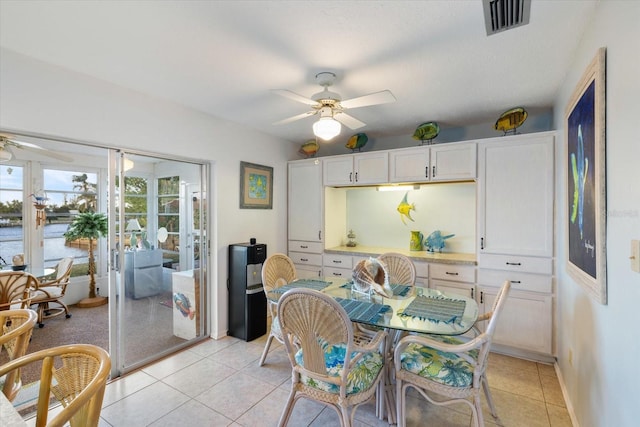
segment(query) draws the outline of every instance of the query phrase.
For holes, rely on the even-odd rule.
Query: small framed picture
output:
[[[240,209],[272,209],[273,199],[273,168],[271,167],[240,161]]]

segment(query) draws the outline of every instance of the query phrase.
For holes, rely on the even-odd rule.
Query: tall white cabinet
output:
[[[539,354],[543,356],[551,356],[553,351],[553,259],[554,209],[554,132],[506,137],[481,143],[478,147],[478,225],[478,297],[482,310],[490,311],[498,289],[505,280],[511,281],[511,291],[498,325],[494,339],[496,345]]]
[[[323,202],[322,163],[318,158],[288,162],[288,254],[295,264],[298,278],[320,277],[322,273],[323,231]]]

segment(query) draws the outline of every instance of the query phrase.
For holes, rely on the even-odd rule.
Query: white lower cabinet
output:
[[[425,262],[417,261],[413,261],[416,268],[416,280],[415,285],[421,287],[429,287],[429,263]]]
[[[323,275],[322,268],[322,256],[323,248],[321,242],[315,242],[294,240],[290,240],[288,245],[289,249],[288,255],[293,262],[296,269],[297,278],[319,278]]]
[[[435,263],[430,266],[430,272],[429,287],[450,294],[457,294],[474,299],[476,294],[475,279],[475,266],[467,265],[437,264]]]
[[[544,355],[552,355],[552,295],[521,291],[512,289],[500,315],[493,339],[493,344],[521,350],[530,351]],[[499,288],[479,286],[480,313],[491,311]]]

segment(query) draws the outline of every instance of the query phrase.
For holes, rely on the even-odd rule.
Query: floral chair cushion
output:
[[[354,394],[369,389],[383,367],[383,359],[380,353],[374,352],[368,352],[361,358],[356,363],[349,373],[347,379],[347,386],[346,391],[347,395]],[[340,377],[342,375],[346,349],[346,345],[342,344],[341,345],[329,346],[325,347],[325,362],[328,376]],[[322,381],[318,381],[301,374],[301,382],[308,386],[313,387],[326,392],[338,394],[341,391],[338,385]],[[304,367],[302,348],[295,355],[296,362]],[[356,353],[352,353],[353,358]]]
[[[276,336],[278,337],[282,337],[282,333],[279,321],[279,319],[276,315],[272,320],[271,327],[271,333]]]
[[[401,355],[401,368],[407,371],[442,384],[454,387],[470,387],[473,379],[473,367],[465,360],[454,353],[441,351],[415,343],[410,343]],[[429,338],[438,340],[438,341],[454,345],[462,344],[462,341],[448,336],[429,336]],[[477,358],[478,350],[473,350],[467,353],[474,358]]]

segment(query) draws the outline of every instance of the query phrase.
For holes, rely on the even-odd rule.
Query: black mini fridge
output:
[[[266,297],[263,289],[261,277],[262,266],[266,258],[267,249],[266,244],[257,244],[253,238],[251,243],[239,243],[229,245],[229,269],[228,284],[229,304],[228,311],[229,335],[248,341],[252,340],[266,334],[267,316],[267,306]]]

